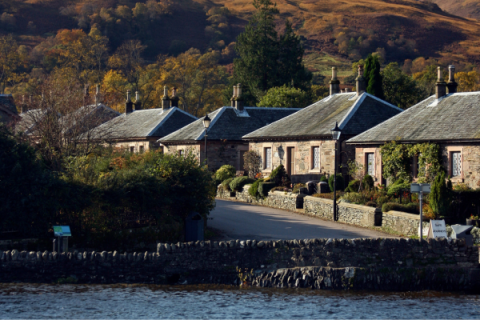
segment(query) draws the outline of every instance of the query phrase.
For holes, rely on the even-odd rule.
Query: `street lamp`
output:
[[[204,127],[205,131],[205,135],[204,133],[205,139],[205,162],[208,168],[207,148],[207,132],[211,122],[211,120],[208,116],[208,114],[204,117],[203,122]]]
[[[336,193],[336,185],[337,165],[337,158],[336,160],[337,152],[337,142],[340,138],[341,133],[341,129],[338,126],[337,122],[336,121],[335,126],[332,130],[331,128],[332,136],[333,140],[335,141],[334,156],[334,180],[333,178],[334,184],[334,188],[333,193],[334,191],[333,202],[333,220],[335,221],[339,220],[337,218],[337,214]]]

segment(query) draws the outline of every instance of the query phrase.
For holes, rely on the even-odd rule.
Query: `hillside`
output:
[[[434,3],[409,0],[276,0],[280,15],[277,28],[282,29],[284,18],[290,19],[297,33],[303,38],[307,54],[306,64],[312,71],[327,74],[331,65],[338,65],[347,75],[351,62],[365,57],[370,52],[378,52],[387,62],[394,61],[402,62],[406,59],[425,58],[434,58],[443,64],[453,63],[462,65],[480,62],[480,22],[458,17],[443,11]],[[252,0],[46,0],[18,0],[13,2],[4,0],[0,2],[0,8],[3,12],[0,18],[0,33],[14,33],[26,46],[33,47],[63,28],[81,28],[88,32],[93,25],[109,38],[109,45],[112,51],[127,39],[139,39],[148,47],[145,52],[147,59],[154,59],[159,54],[177,54],[191,47],[205,50],[212,48],[222,52],[222,63],[229,64],[233,57],[232,43],[242,30],[253,10]],[[450,0],[435,0],[442,5]],[[463,3],[474,3],[468,0]]]
[[[428,0],[435,3],[443,10],[452,14],[462,17],[475,19],[480,20],[480,2],[477,0]]]

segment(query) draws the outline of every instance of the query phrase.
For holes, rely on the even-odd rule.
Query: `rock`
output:
[[[251,245],[251,240],[246,240],[245,243],[246,247],[250,247]]]
[[[38,261],[42,260],[42,253],[43,252],[39,251],[37,252],[36,253],[36,258]],[[1,258],[1,253],[0,255],[0,260]]]
[[[77,253],[76,255],[76,259],[79,261],[81,261],[83,256],[82,253]]]
[[[94,251],[91,252],[90,260],[93,261],[95,260],[96,252]]]
[[[230,248],[234,248],[235,246],[235,240],[232,240],[228,242]]]
[[[11,252],[11,260],[14,261],[18,260],[19,254],[19,252],[15,249],[14,248]]]
[[[164,244],[162,243],[158,243],[157,246],[157,252],[159,253],[163,251],[164,249]]]
[[[252,248],[256,248],[257,241],[256,240],[252,240],[251,245]]]
[[[261,248],[265,246],[265,242],[264,241],[260,241],[257,243],[257,247]]]
[[[49,259],[49,253],[48,251],[44,251],[42,254],[42,259],[46,261],[47,260]]]
[[[165,249],[167,252],[171,252],[172,250],[171,246],[169,245],[171,244],[166,243],[165,245]]]
[[[144,261],[148,261],[149,259],[149,254],[150,253],[146,252],[144,254]]]
[[[245,241],[240,241],[240,248],[245,248]]]

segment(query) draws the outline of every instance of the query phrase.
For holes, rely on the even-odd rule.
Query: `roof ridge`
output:
[[[212,120],[208,129],[207,130],[207,131],[214,126],[214,125],[220,117],[225,111],[228,107],[222,107],[212,112],[213,113],[218,110],[217,114],[216,114]],[[195,140],[202,140],[205,134],[205,130],[204,129],[201,133]],[[205,118],[204,116],[203,118],[197,120],[201,120]]]
[[[174,114],[175,110],[171,109],[166,109],[168,110],[163,110],[162,115],[163,113],[163,112],[167,111],[167,113],[163,118],[147,135],[148,136],[152,136],[155,131],[162,126],[171,115]],[[141,111],[140,109],[139,111]]]

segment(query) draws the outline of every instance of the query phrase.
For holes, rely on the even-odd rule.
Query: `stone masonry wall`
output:
[[[405,235],[418,235],[418,231],[420,218],[419,215],[395,211],[384,212],[382,218],[382,227],[388,230],[392,230],[397,233]],[[429,223],[423,221],[422,226],[424,228],[428,227]]]
[[[202,241],[172,244],[158,244],[156,252],[136,252],[132,253],[106,252],[73,252],[58,254],[53,252],[0,251],[0,282],[37,282],[48,283],[67,278],[74,279],[79,283],[213,283],[238,284],[239,270],[246,274],[266,274],[284,268],[320,267],[337,268],[412,268],[472,268],[478,266],[479,257],[477,248],[466,247],[463,240],[432,239],[422,242],[406,239],[312,239],[308,240],[268,241],[243,241],[235,240],[222,242]]]

